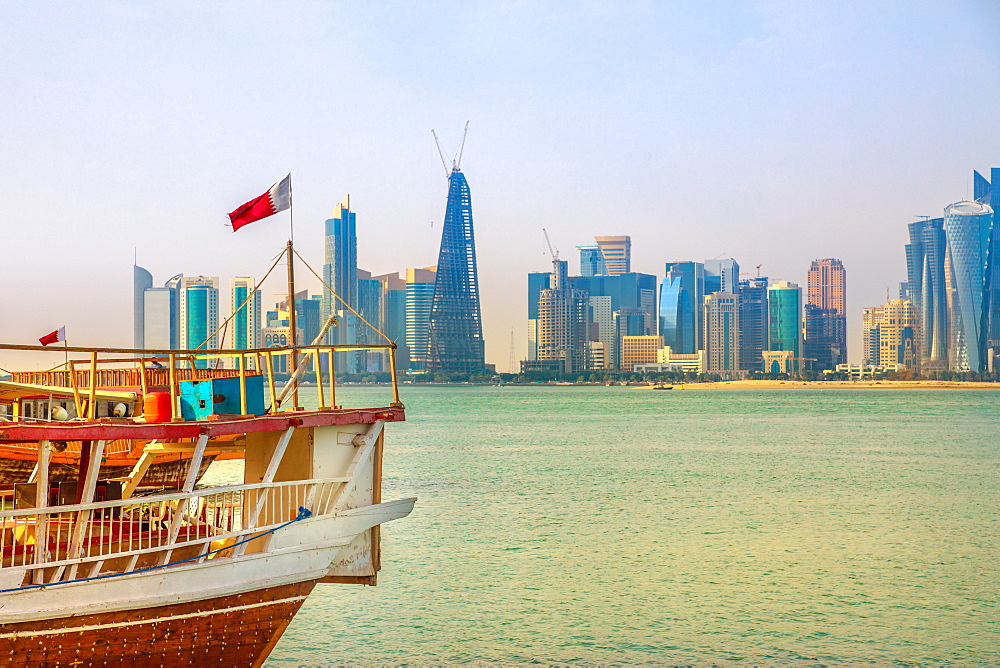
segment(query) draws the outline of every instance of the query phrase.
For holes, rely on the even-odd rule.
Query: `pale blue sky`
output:
[[[547,270],[542,227],[576,270],[574,247],[606,233],[633,236],[633,269],[661,276],[664,262],[730,255],[747,271],[803,283],[812,258],[841,257],[848,269],[852,360],[860,357],[860,309],[880,302],[905,276],[906,225],[917,215],[938,215],[946,204],[971,196],[971,172],[1000,165],[1000,4],[992,0],[939,2],[522,2],[348,3],[326,2],[0,2],[0,187],[5,255],[0,340],[27,343],[65,323],[71,345],[131,345],[131,254],[161,282],[173,275],[262,275],[288,235],[284,214],[231,234],[224,214],[292,171],[297,247],[318,269],[322,262],[322,222],[346,193],[358,215],[359,265],[378,274],[435,263],[447,186],[429,129],[435,128],[448,151],[456,151],[464,121],[472,121],[462,167],[472,188],[489,361],[506,370],[513,326],[518,360],[524,355],[526,272]]]

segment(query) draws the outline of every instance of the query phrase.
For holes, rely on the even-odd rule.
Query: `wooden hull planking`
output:
[[[82,665],[124,666],[128,665],[185,666],[197,665],[234,666],[260,665],[270,652],[291,620],[315,585],[315,580],[197,601],[133,610],[80,615],[53,620],[0,624],[0,661],[9,666],[49,666]]]

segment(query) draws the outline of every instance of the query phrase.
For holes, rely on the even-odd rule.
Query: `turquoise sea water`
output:
[[[384,499],[419,496],[413,515],[383,528],[383,567],[377,587],[318,585],[275,649],[267,665],[500,663],[659,664],[921,664],[1000,665],[1000,391],[646,390],[616,387],[427,387],[404,392],[409,421],[387,426]],[[379,388],[352,388],[344,401],[374,402]]]

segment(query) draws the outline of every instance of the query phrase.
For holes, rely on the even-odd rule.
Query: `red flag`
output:
[[[289,208],[291,201],[290,174],[274,185],[264,194],[242,205],[229,214],[234,232],[245,225],[270,216],[278,212]]]
[[[65,341],[65,326],[64,326],[38,339],[43,346],[53,343]]]

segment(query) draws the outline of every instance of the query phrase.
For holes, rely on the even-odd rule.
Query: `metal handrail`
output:
[[[176,492],[92,503],[52,506],[4,511],[0,511],[0,521],[9,518],[37,515],[93,510],[108,509],[145,503],[157,503],[196,498],[229,492],[286,487],[308,484],[340,483],[349,481],[350,477],[333,477],[302,480],[282,481],[267,483],[252,483],[236,485],[207,487],[186,492]]]

